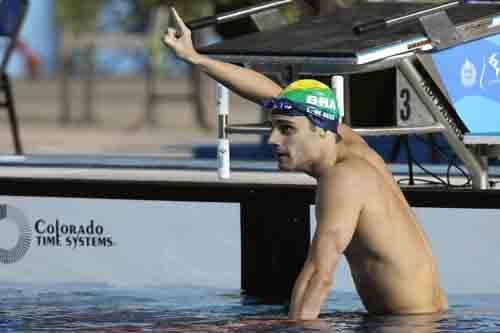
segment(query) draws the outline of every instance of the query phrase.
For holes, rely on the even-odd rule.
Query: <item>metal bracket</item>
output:
[[[439,12],[432,14],[420,17],[419,20],[421,24],[427,35],[431,41],[431,43],[435,49],[439,50],[450,47],[454,45],[463,41],[462,37],[444,10]]]
[[[399,69],[411,85],[429,111],[437,121],[445,127],[443,134],[450,146],[464,163],[471,174],[472,178],[472,187],[475,189],[488,189],[489,185],[488,180],[488,167],[487,160],[478,152],[474,152],[466,147],[462,140],[463,135],[455,126],[453,122],[447,115],[447,111],[445,106],[441,101],[440,96],[436,94],[423,76],[419,72],[410,59],[403,59],[399,64]]]
[[[280,9],[273,9],[251,15],[251,19],[259,31],[270,30],[282,27],[287,25],[287,19],[283,16],[279,10]]]

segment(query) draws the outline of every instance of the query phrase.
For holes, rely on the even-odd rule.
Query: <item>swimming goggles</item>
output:
[[[263,106],[266,109],[276,114],[280,114],[288,116],[306,116],[315,126],[337,133],[339,121],[334,115],[323,111],[314,105],[310,104],[295,102],[286,98],[271,98],[264,101]]]

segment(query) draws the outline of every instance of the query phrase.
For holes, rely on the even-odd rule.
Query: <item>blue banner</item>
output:
[[[467,43],[432,54],[433,59],[439,74],[452,101],[452,105],[470,132],[474,134],[483,134],[500,135],[500,34]]]

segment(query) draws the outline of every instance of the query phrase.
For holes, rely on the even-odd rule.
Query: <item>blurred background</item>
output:
[[[173,1],[151,0],[31,0],[15,51],[7,70],[11,77],[21,139],[25,154],[94,154],[157,155],[178,158],[193,158],[192,146],[216,143],[215,86],[213,81],[177,59],[162,45],[161,36],[166,29],[167,5],[174,5],[185,21],[265,2],[256,0],[177,0]],[[329,14],[338,7],[349,7],[359,0],[302,0],[283,7],[280,11],[290,23],[305,16]],[[256,31],[250,20],[240,20],[196,31],[194,38],[197,46],[201,46]],[[231,122],[248,123],[261,121],[261,111],[253,104],[232,94],[231,99]],[[6,111],[0,114],[0,154],[14,153]],[[232,143],[258,143],[263,140],[258,135],[232,136]]]

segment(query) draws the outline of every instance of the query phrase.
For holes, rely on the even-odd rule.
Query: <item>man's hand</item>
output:
[[[177,57],[193,65],[199,70],[205,73],[231,90],[242,97],[259,104],[265,99],[278,96],[282,89],[278,84],[264,75],[257,72],[251,69],[213,59],[208,56],[198,53],[194,48],[191,36],[191,31],[185,24],[174,9],[172,7],[172,19],[176,20],[177,29],[169,29],[163,37],[163,43],[174,52]]]
[[[192,64],[195,64],[200,56],[194,48],[191,36],[191,30],[187,27],[174,8],[170,9],[174,17],[170,19],[176,20],[179,31],[173,28],[168,28],[168,30],[163,37],[163,41],[166,46],[170,48],[174,52],[176,56]]]

